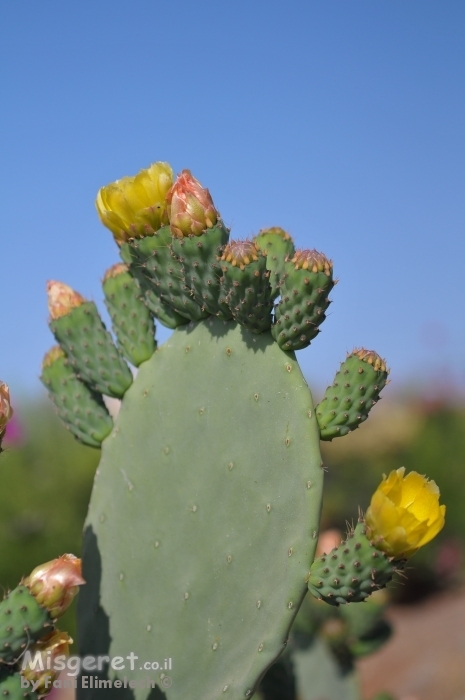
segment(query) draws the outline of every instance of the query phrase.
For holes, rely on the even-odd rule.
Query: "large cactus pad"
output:
[[[307,590],[307,582],[317,540],[323,482],[319,446],[319,431],[309,390],[292,353],[282,353],[268,331],[257,336],[231,321],[210,319],[181,327],[140,369],[124,400],[113,432],[104,442],[86,526],[83,574],[87,582],[80,596],[80,653],[127,657],[132,652],[140,658],[132,672],[127,666],[119,675],[137,680],[148,675],[156,677],[168,700],[242,700],[252,695],[261,676],[283,650],[292,621]],[[147,674],[138,663],[161,660],[172,658],[172,670]],[[107,700],[114,691],[79,689],[86,698],[102,694]],[[137,700],[145,699],[151,691],[137,687],[133,692]],[[171,686],[163,679],[163,672],[171,678]]]

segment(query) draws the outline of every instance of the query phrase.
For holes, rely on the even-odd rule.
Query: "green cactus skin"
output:
[[[270,329],[272,320],[271,313],[272,309],[271,288],[269,282],[269,272],[266,268],[266,257],[257,249],[251,241],[234,241],[225,250],[221,260],[223,275],[221,282],[223,293],[234,319],[244,327],[258,334]],[[249,255],[249,247],[252,251],[254,258]],[[246,252],[242,252],[242,247]]]
[[[166,327],[173,330],[179,326],[189,323],[189,320],[179,314],[161,300],[152,289],[146,289],[143,299],[147,307],[156,319]]]
[[[284,350],[298,350],[309,346],[311,342],[319,332],[319,327],[326,318],[325,313],[330,303],[328,296],[334,285],[331,264],[323,255],[314,251],[297,251],[294,257],[283,264],[283,272],[280,284],[281,299],[275,307],[275,324],[272,330],[273,336],[280,347]],[[324,269],[312,270],[312,266]],[[310,264],[308,268],[301,267],[306,264]]]
[[[106,329],[93,302],[85,302],[59,318],[50,321],[49,325],[55,337],[67,356],[69,362],[80,379],[91,385],[95,391],[116,398],[121,398],[132,383],[132,374],[113,342],[111,336]]]
[[[151,357],[156,348],[156,342],[154,337],[155,331],[153,319],[147,307],[140,298],[140,291],[136,282],[129,272],[121,266],[114,267],[116,274],[111,273],[106,276],[102,285],[105,297],[105,302],[112,321],[112,327],[117,338],[119,347],[126,359],[137,367]]]
[[[41,607],[26,586],[19,585],[4,598],[0,605],[0,665],[13,663],[31,643],[35,642],[53,629],[53,622],[45,608]]]
[[[170,227],[164,226],[152,235],[139,239],[132,239],[128,244],[132,258],[132,265],[139,268],[140,274],[144,274],[150,287],[161,300],[179,314],[190,321],[197,321],[207,317],[209,312],[202,310],[192,297],[191,289],[185,286],[181,263],[172,256],[171,251],[172,237]]]
[[[377,354],[372,351],[362,350],[352,352],[341,365],[336,375],[332,386],[328,387],[322,400],[317,407],[317,418],[320,429],[320,436],[322,440],[329,441],[336,437],[345,435],[358,427],[368,416],[370,411],[380,398],[380,393],[386,384],[389,371],[385,364]],[[373,364],[368,361],[370,357]]]
[[[211,318],[196,325],[178,328],[140,369],[133,385],[125,396],[112,434],[104,441],[86,525],[82,573],[87,582],[78,599],[80,654],[128,655],[132,650],[141,660],[158,659],[160,655],[173,657],[172,686],[164,692],[169,700],[190,698],[242,700],[251,696],[262,674],[283,650],[292,621],[307,590],[307,580],[317,541],[323,483],[318,430],[309,389],[292,354],[283,354],[267,332],[257,336],[232,322]],[[143,700],[148,692],[135,688],[135,700]],[[130,679],[139,677],[137,669],[123,671]],[[81,699],[93,692],[80,689]]]
[[[322,599],[329,604],[336,605],[352,602],[361,602],[376,590],[385,587],[397,569],[391,559],[371,544],[366,535],[366,530],[364,522],[359,522],[353,533],[349,534],[347,540],[327,554],[321,556],[312,564],[310,577],[308,583],[309,591],[318,599]]]
[[[41,381],[47,389],[61,419],[73,435],[83,443],[89,446],[99,448],[103,440],[111,431],[113,427],[113,421],[104,404],[101,394],[95,392],[77,377],[68,363],[64,355],[63,355],[44,365],[41,376]]]
[[[172,252],[181,264],[184,277],[184,284],[192,290],[193,297],[199,306],[210,314],[228,320],[233,317],[226,303],[219,303],[222,295],[222,289],[220,285],[220,279],[222,272],[219,262],[219,258],[229,238],[229,232],[221,221],[215,226],[209,229],[199,236],[190,236],[183,238],[173,237],[171,246]]]
[[[27,688],[21,688],[21,674],[18,672],[3,676],[1,674],[1,668],[0,670],[0,697],[4,700],[38,700],[38,696],[36,692],[33,692],[31,687]]]
[[[269,229],[263,229],[255,236],[253,240],[256,245],[266,256],[266,266],[270,273],[270,284],[272,291],[272,299],[275,300],[280,293],[280,281],[284,273],[284,263],[287,258],[292,258],[295,252],[295,247],[292,239],[289,234],[279,227],[273,227]]]
[[[120,247],[120,258],[129,266],[129,271],[139,287],[140,298],[145,303],[151,314],[165,326],[172,329],[189,322],[189,319],[180,315],[167,304],[163,302],[159,295],[158,290],[155,292],[154,285],[148,277],[143,267],[138,263],[134,262],[130,247],[128,243],[123,243]]]

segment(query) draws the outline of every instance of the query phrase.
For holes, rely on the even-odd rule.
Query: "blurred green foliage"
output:
[[[81,532],[86,513],[95,471],[99,457],[99,451],[80,445],[62,425],[47,400],[26,406],[23,410],[15,406],[15,418],[20,421],[22,436],[20,443],[7,444],[0,458],[0,585],[3,591],[16,586],[21,578],[29,573],[33,568],[66,552],[79,555],[81,550]],[[60,628],[65,629],[74,637],[75,631],[74,614],[71,608],[60,621]]]

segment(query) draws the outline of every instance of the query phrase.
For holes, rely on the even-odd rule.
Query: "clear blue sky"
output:
[[[60,279],[101,304],[100,280],[105,269],[118,259],[111,235],[99,222],[93,204],[98,187],[159,160],[168,160],[176,172],[188,166],[211,192],[217,207],[237,238],[252,235],[265,225],[280,225],[292,233],[299,247],[314,247],[332,257],[339,282],[332,295],[334,302],[320,336],[299,356],[306,374],[325,386],[347,351],[360,344],[375,349],[389,360],[393,387],[409,382],[465,384],[465,138],[465,2],[461,0],[318,0],[250,2],[155,0],[76,2],[23,0],[3,3],[0,10],[1,97],[1,294],[0,377],[16,391],[38,392],[41,358],[53,341],[47,326],[45,280]]]

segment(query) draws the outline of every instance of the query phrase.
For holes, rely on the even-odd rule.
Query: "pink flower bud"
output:
[[[181,237],[192,235],[200,236],[206,229],[213,227],[216,223],[219,215],[215,208],[209,191],[205,188],[194,178],[189,170],[183,170],[166,195],[171,229],[174,235]]]
[[[65,554],[60,557],[37,567],[33,571],[23,582],[28,588],[39,604],[46,608],[53,619],[62,615],[69,606],[78,591],[78,587],[85,583],[81,573],[81,560],[71,554]]]

